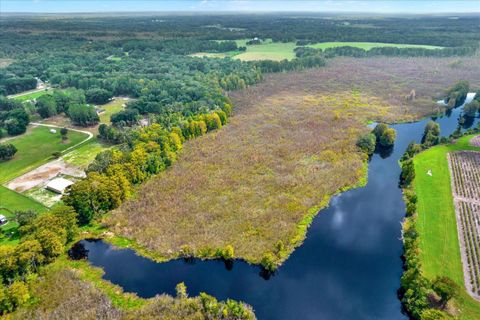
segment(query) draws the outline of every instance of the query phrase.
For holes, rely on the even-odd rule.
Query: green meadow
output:
[[[293,42],[274,42],[270,39],[264,40],[261,44],[253,45],[246,45],[246,42],[250,39],[243,39],[239,40],[236,40],[237,46],[247,48],[247,50],[243,52],[239,51],[231,51],[223,53],[211,53],[203,52],[192,54],[192,56],[218,58],[231,57],[245,61],[270,60],[280,61],[285,59],[290,60],[295,58],[294,48],[299,47]],[[343,46],[350,46],[360,48],[365,50],[369,50],[376,47],[416,48],[435,49],[442,49],[443,47],[427,45],[405,44],[384,43],[368,42],[323,42],[310,45],[308,47],[325,50],[325,49]]]
[[[66,143],[62,142],[59,130],[53,135],[48,127],[38,126],[28,131],[24,134],[18,137],[8,140],[8,142],[14,145],[18,150],[13,159],[6,161],[0,162],[0,183],[4,183],[29,171],[51,160],[53,152],[61,152],[68,148],[76,145],[88,137],[86,134],[69,130],[68,135],[68,139]]]

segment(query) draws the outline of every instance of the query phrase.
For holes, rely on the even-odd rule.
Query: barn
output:
[[[47,186],[46,184],[46,189],[50,190],[59,194],[63,194],[66,188],[73,184],[73,182],[67,179],[63,178],[56,178],[48,182]]]

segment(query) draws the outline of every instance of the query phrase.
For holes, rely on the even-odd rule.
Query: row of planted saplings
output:
[[[470,278],[473,292],[480,294],[480,277],[479,273],[480,263],[480,238],[479,231],[480,223],[479,218],[480,210],[480,206],[475,204],[459,201],[458,204],[460,211],[460,216],[462,225],[464,240]]]
[[[469,198],[480,200],[480,193],[477,191],[480,190],[480,153],[466,152],[451,153],[452,167],[455,185],[455,190],[458,195]]]

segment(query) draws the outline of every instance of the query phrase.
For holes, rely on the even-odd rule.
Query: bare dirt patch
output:
[[[465,283],[467,290],[471,296],[480,301],[480,196],[480,152],[470,151],[461,151],[448,154],[449,169],[452,179],[452,189],[455,207],[457,223]]]
[[[6,186],[10,189],[19,192],[23,192],[31,189],[38,186],[45,184],[50,180],[56,176],[60,174],[78,177],[82,177],[86,175],[83,170],[81,170],[74,166],[68,164],[61,159],[56,159],[10,181]]]

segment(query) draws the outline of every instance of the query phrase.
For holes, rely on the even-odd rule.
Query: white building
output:
[[[7,222],[7,218],[3,215],[0,215],[0,225],[2,225],[6,223]]]
[[[56,178],[48,182],[47,186],[46,184],[46,189],[50,190],[59,194],[63,194],[66,188],[73,184],[74,182],[71,181],[63,178]]]

